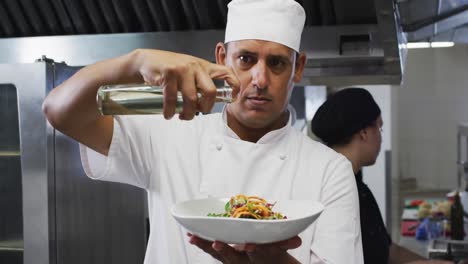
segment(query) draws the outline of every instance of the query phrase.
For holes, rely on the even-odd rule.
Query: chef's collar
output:
[[[259,139],[256,143],[259,144],[264,144],[273,143],[278,141],[285,136],[287,132],[291,127],[291,121],[292,119],[291,114],[289,111],[288,121],[286,125],[281,128],[274,130],[269,132]],[[240,140],[239,136],[228,126],[227,121],[227,106],[224,106],[222,116],[224,129],[223,130],[224,135],[228,137]]]

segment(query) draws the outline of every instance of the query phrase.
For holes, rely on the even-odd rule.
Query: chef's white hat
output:
[[[301,5],[293,0],[232,0],[228,5],[228,13],[227,24],[225,34],[225,43],[239,40],[254,39],[270,41],[282,44],[299,52],[300,42],[302,32],[305,20],[305,12]]]

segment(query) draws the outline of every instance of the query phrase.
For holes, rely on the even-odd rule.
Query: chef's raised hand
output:
[[[299,247],[302,243],[300,238],[297,236],[290,239],[269,244],[263,244],[259,245],[253,244],[236,245],[232,246],[221,242],[215,241],[215,242],[204,240],[188,233],[190,243],[198,247],[223,263],[228,264],[260,264],[267,263],[290,264],[300,263],[286,252],[291,249]]]
[[[238,93],[240,82],[232,70],[225,66],[214,64],[202,59],[183,54],[157,50],[138,49],[124,55],[95,63],[82,68],[70,78],[52,90],[43,102],[43,112],[50,123],[53,127],[83,144],[102,154],[107,156],[113,133],[113,117],[100,115],[96,102],[96,95],[100,86],[111,84],[147,83],[155,85],[162,85],[165,90],[164,114],[165,118],[171,118],[175,112],[177,91],[181,91],[184,100],[183,111],[180,117],[187,120],[193,118],[196,111],[208,112],[213,107],[215,96],[215,88],[212,79],[224,79],[233,89],[233,97]],[[200,101],[196,95],[197,89],[203,95]]]
[[[158,50],[147,50],[143,49],[137,51],[136,60],[138,71],[141,75],[146,83],[153,85],[161,85],[164,89],[164,108],[163,112],[166,119],[172,118],[175,113],[177,94],[178,90],[182,93],[183,101],[183,111],[179,114],[180,119],[189,120],[193,118],[196,112],[209,112],[212,108],[214,104],[216,95],[216,87],[211,79],[224,79],[234,90],[234,95],[237,93],[240,83],[231,68],[188,55]],[[199,100],[196,92],[202,93],[202,98]]]

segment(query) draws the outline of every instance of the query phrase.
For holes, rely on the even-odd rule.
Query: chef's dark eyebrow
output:
[[[238,52],[237,52],[233,54],[237,56],[239,54],[248,55],[252,55],[256,56],[259,54],[243,49]],[[225,52],[227,53],[228,48],[229,44],[230,43],[225,43]],[[296,59],[300,56],[300,53],[296,51],[294,51]]]
[[[281,55],[268,55],[267,58],[270,59],[278,59],[282,61],[289,62],[291,62],[291,58],[289,56]]]
[[[250,50],[243,49],[239,50],[240,51],[233,53],[236,55],[234,56],[243,55],[247,55],[251,56],[258,57],[258,53],[249,51]]]
[[[242,49],[240,50],[234,54],[235,56],[244,55],[255,57],[258,57],[258,53],[249,51],[250,50]],[[291,60],[289,56],[283,55],[279,55],[271,54],[266,57],[269,59],[278,59],[282,61],[290,62]]]

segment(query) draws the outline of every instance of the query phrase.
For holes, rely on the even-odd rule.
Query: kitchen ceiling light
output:
[[[431,43],[427,42],[410,42],[406,44],[406,46],[408,49],[425,48],[429,48],[431,47]]]
[[[431,47],[434,48],[446,47],[450,47],[454,46],[454,42],[431,42]]]
[[[406,48],[410,49],[425,48],[433,48],[450,47],[454,46],[454,42],[410,42],[406,44]]]

